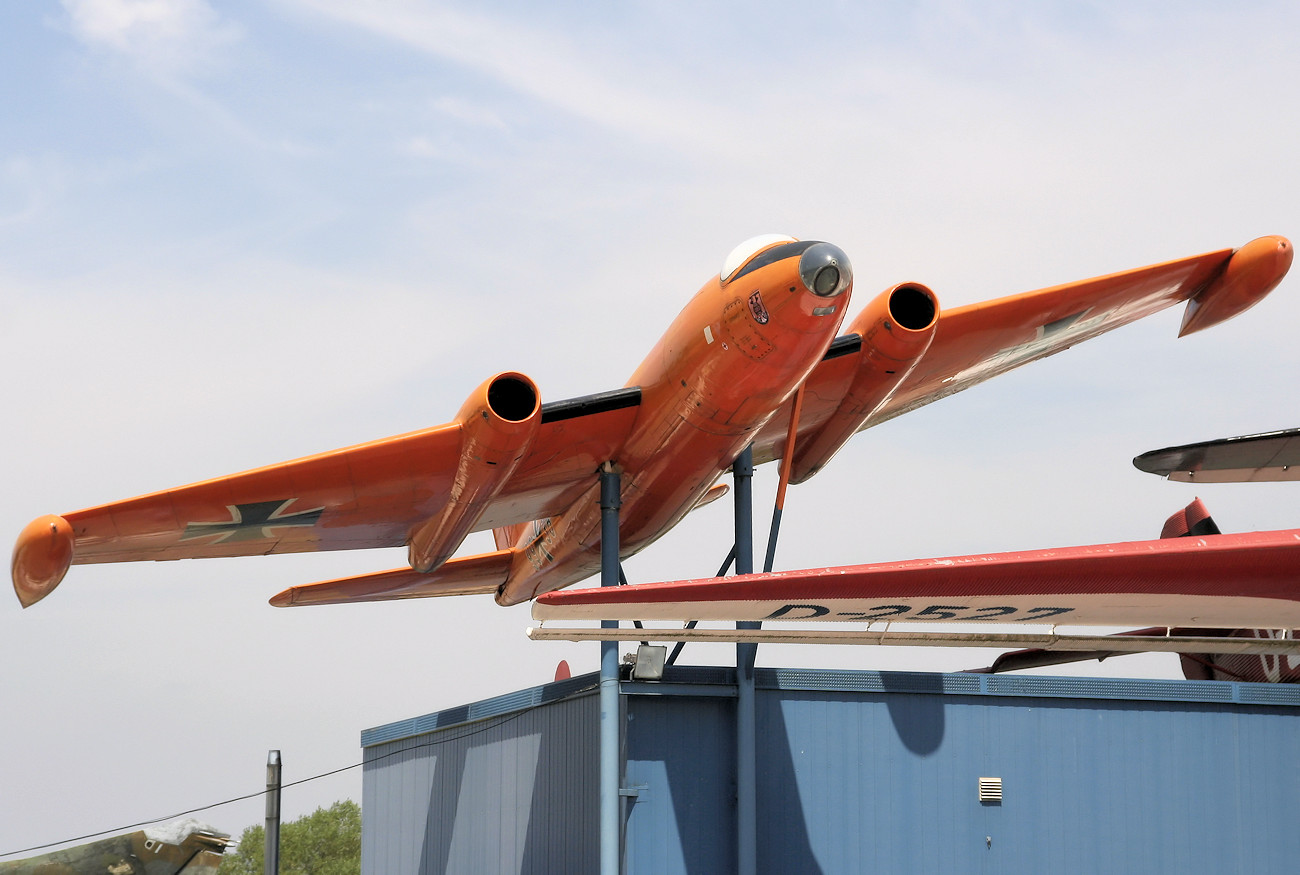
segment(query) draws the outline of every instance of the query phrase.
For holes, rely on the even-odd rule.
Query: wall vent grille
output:
[[[1000,803],[1003,798],[1002,778],[998,777],[980,777],[978,780],[978,798],[981,803]]]

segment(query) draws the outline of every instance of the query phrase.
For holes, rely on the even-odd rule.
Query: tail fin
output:
[[[492,529],[496,550],[508,550],[516,546],[525,531],[533,523],[520,523]]]
[[[1209,514],[1208,510],[1200,499],[1196,498],[1185,508],[1171,515],[1166,521],[1160,535],[1161,539],[1170,538],[1221,534],[1220,530]]]

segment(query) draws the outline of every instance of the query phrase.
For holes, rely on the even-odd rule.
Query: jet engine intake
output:
[[[447,502],[441,510],[416,528],[408,538],[408,556],[411,569],[427,574],[443,564],[455,551],[511,476],[535,439],[541,424],[539,391],[533,381],[522,373],[507,372],[496,375],[483,383],[467,399],[454,420],[461,428],[461,455]]]
[[[862,337],[862,346],[858,365],[849,388],[837,409],[815,432],[800,439],[796,446],[790,480],[795,483],[803,482],[819,471],[868,419],[892,394],[928,349],[935,332],[939,310],[936,296],[928,287],[915,283],[903,283],[881,292],[851,323],[848,331]]]

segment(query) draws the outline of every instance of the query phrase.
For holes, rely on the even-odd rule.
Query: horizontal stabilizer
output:
[[[536,599],[532,615],[539,620],[614,620],[827,621],[857,623],[923,622],[1034,625],[1166,626],[1300,628],[1300,529],[1184,538],[745,575],[730,578],[553,592]]]
[[[1199,483],[1226,482],[1267,482],[1300,480],[1300,429],[1289,429],[1274,432],[1219,439],[1149,451],[1134,458],[1133,463],[1137,469],[1176,481]]]
[[[270,605],[281,607],[346,603],[477,594],[494,594],[505,581],[509,571],[514,552],[508,549],[473,556],[452,558],[430,573],[421,573],[409,568],[403,568],[289,588],[270,599]]]

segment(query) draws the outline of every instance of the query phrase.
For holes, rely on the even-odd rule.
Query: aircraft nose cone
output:
[[[847,255],[839,247],[823,242],[819,242],[807,249],[800,258],[799,271],[801,279],[806,288],[815,295],[825,298],[836,297],[848,289],[852,282],[852,267]]]

